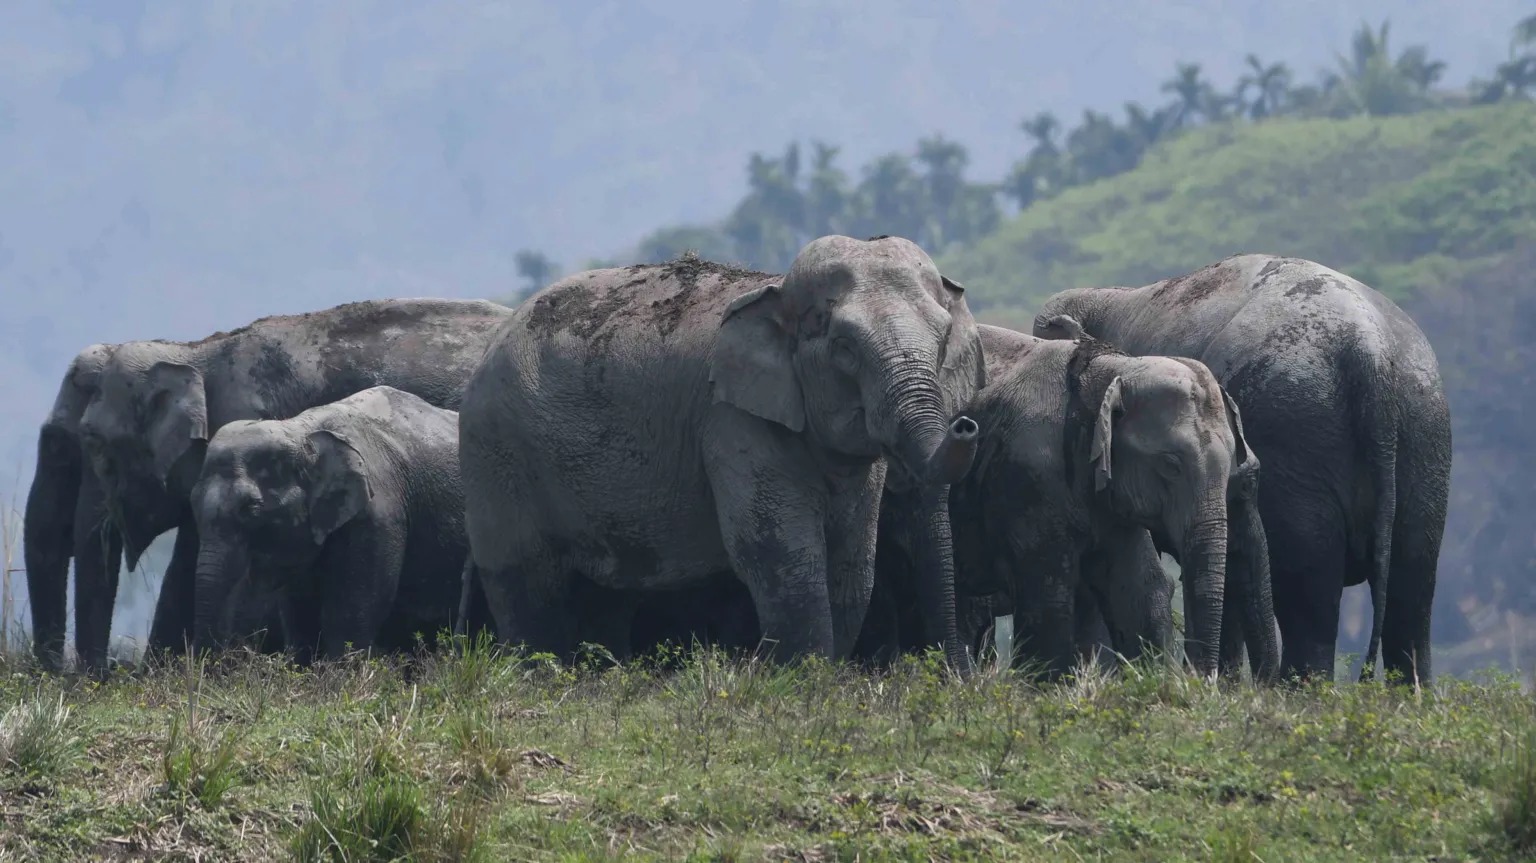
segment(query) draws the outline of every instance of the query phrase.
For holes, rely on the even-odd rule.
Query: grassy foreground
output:
[[[203,668],[190,663],[117,675],[105,682],[50,677],[12,665],[0,677],[0,860],[510,860],[514,859],[879,860],[1513,860],[1536,852],[1536,763],[1530,755],[1536,704],[1512,682],[1442,681],[1420,695],[1373,685],[1325,685],[1296,690],[1207,685],[1173,671],[1135,666],[1044,687],[995,670],[955,681],[930,657],[876,675],[814,662],[790,669],[698,653],[675,671],[610,666],[573,670],[482,646],[397,660],[356,658],[300,672],[271,657],[235,655]]]

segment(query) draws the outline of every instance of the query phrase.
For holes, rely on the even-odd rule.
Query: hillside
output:
[[[1268,252],[1309,257],[1354,275],[1398,300],[1423,328],[1437,351],[1453,412],[1455,443],[1452,500],[1437,589],[1434,635],[1446,658],[1441,671],[1463,671],[1493,663],[1527,670],[1536,658],[1536,541],[1528,527],[1536,513],[1536,456],[1525,404],[1536,363],[1536,295],[1530,274],[1536,271],[1536,104],[1518,103],[1379,119],[1289,120],[1197,130],[1157,147],[1136,170],[1063,193],[1029,208],[972,247],[940,259],[943,269],[964,283],[981,320],[1027,330],[1038,302],[1060,288],[1087,285],[1140,285],[1241,252]],[[1347,602],[1341,651],[1363,636],[1364,595]]]
[[[1034,205],[978,243],[941,261],[946,270],[964,283],[977,308],[995,321],[1013,321],[1053,291],[1080,285],[1141,284],[1189,270],[1237,252],[1270,252],[1308,257],[1351,273],[1401,301],[1456,283],[1497,256],[1536,240],[1536,104],[1516,102],[1493,106],[1383,118],[1288,120],[1200,129],[1158,146],[1136,169]]]

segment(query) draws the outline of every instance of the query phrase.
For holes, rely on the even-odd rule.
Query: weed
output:
[[[57,777],[70,767],[80,752],[82,742],[70,720],[71,709],[64,703],[64,696],[61,692],[57,699],[49,699],[39,693],[34,699],[17,703],[0,717],[0,765],[25,780],[51,779]]]
[[[1536,853],[1536,730],[1527,730],[1523,739],[1517,741],[1507,779],[1506,797],[1499,811],[1500,826],[1503,832],[1518,852],[1529,854]]]
[[[178,714],[173,717],[161,763],[165,791],[178,798],[195,800],[202,808],[210,810],[218,806],[225,797],[240,781],[240,771],[237,728],[231,726],[215,737],[205,730],[196,729],[185,716]]]

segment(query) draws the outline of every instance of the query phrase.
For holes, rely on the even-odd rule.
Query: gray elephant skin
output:
[[[237,420],[224,425],[209,442],[201,475],[190,496],[200,541],[196,575],[195,645],[199,650],[220,648],[241,634],[232,624],[231,599],[279,610],[285,642],[301,662],[338,657],[347,649],[409,650],[418,635],[433,644],[439,631],[451,628],[459,604],[462,568],[467,552],[458,459],[458,415],[393,387],[374,387],[284,420]]]
[[[1045,340],[985,324],[980,327],[989,383],[965,410],[985,429],[971,474],[950,489],[958,589],[962,596],[985,596],[1002,590],[1010,599],[1014,628],[1017,657],[1042,661],[1048,676],[1060,676],[1102,631],[1117,652],[1134,659],[1146,645],[1165,652],[1171,641],[1171,584],[1161,568],[1154,539],[1184,564],[1189,627],[1185,651],[1198,672],[1215,672],[1224,617],[1242,615],[1261,634],[1253,649],[1254,674],[1266,678],[1279,665],[1263,527],[1253,505],[1260,462],[1246,445],[1241,416],[1206,367],[1184,358],[1129,356],[1086,335],[1072,342]],[[901,593],[902,543],[894,542],[898,552],[877,562],[882,588],[889,580]],[[899,497],[886,505],[899,510]]]
[[[582,623],[573,592],[577,577],[608,590],[650,592],[697,584],[718,572],[732,571],[750,591],[759,622],[775,656],[848,656],[870,594],[880,491],[888,475],[924,492],[926,533],[921,555],[930,628],[956,666],[970,667],[956,634],[946,485],[968,470],[978,428],[957,411],[985,381],[979,338],[960,285],[941,275],[925,251],[904,239],[828,236],[809,242],[782,277],[722,266],[688,256],[668,264],[586,271],[563,279],[526,300],[504,327],[467,386],[460,417],[468,528],[474,563],[500,634],[538,650],[569,656]],[[614,631],[602,643],[627,643],[628,636]]]
[[[243,328],[193,342],[139,341],[118,345],[102,365],[96,391],[78,423],[81,445],[100,488],[100,500],[80,495],[73,505],[80,512],[106,511],[132,570],[153,538],[174,528],[178,536],[159,596],[149,640],[149,649],[177,651],[191,640],[198,535],[187,497],[201,470],[207,442],[224,424],[240,419],[283,419],[379,384],[414,393],[437,407],[456,408],[466,382],[496,327],[512,313],[507,307],[479,300],[403,299],[351,303],[307,314],[263,318]],[[104,555],[103,523],[85,531],[77,518],[73,545],[76,579],[76,653],[87,671],[103,668],[115,594],[116,569]],[[49,584],[63,581],[64,567],[43,570]],[[61,585],[43,592],[50,598],[63,594]]]
[[[1389,299],[1351,277],[1309,260],[1247,253],[1228,258],[1185,275],[1142,286],[1072,289],[1049,298],[1036,320],[1035,334],[1056,339],[1068,335],[1050,320],[1068,314],[1090,332],[1134,354],[1176,355],[1200,360],[1211,369],[1242,410],[1252,447],[1265,462],[1258,506],[1269,542],[1275,611],[1283,643],[1282,675],[1332,679],[1342,588],[1369,583],[1374,617],[1362,677],[1373,677],[1378,659],[1404,682],[1431,680],[1430,616],[1447,505],[1451,457],[1450,416],[1434,352],[1417,325]]]
[[[102,559],[102,570],[111,574],[108,589],[115,593],[121,542],[116,532],[103,524],[105,517],[94,473],[85,467],[79,439],[79,423],[88,403],[97,391],[101,373],[116,346],[97,343],[82,350],[70,363],[63,377],[53,407],[39,429],[36,465],[24,511],[24,556],[31,612],[34,654],[46,669],[59,670],[63,664],[67,602],[66,580],[71,557],[87,535],[98,539],[89,551]]]

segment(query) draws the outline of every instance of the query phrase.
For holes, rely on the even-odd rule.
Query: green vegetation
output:
[[[118,674],[102,683],[45,677],[23,667],[0,668],[0,698],[49,718],[25,724],[34,750],[77,738],[90,757],[46,759],[0,769],[0,848],[8,859],[586,860],[614,858],[724,860],[1147,860],[1519,859],[1536,847],[1536,782],[1528,734],[1536,707],[1510,680],[1444,681],[1419,694],[1367,683],[1269,691],[1207,685],[1168,669],[1137,666],[1040,687],[1011,672],[985,671],[967,682],[946,677],[936,660],[914,658],[882,675],[814,663],[786,669],[701,653],[670,672],[638,665],[566,669],[480,646],[392,661],[355,658],[299,672],[273,657],[231,655],[204,670],[185,664]]]
[[[1536,239],[1536,105],[1524,102],[1398,117],[1294,120],[1201,129],[1158,148],[1133,172],[1068,191],[1032,207],[980,242],[940,259],[945,270],[966,285],[968,295],[982,316],[1027,326],[1033,308],[1050,293],[1073,286],[1146,284],[1240,252],[1270,252],[1311,258],[1353,274],[1401,301],[1457,282],[1469,270]]]

